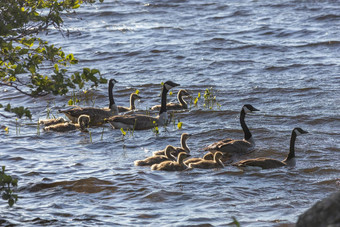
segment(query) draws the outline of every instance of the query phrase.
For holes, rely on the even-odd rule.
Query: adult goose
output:
[[[179,110],[188,109],[188,105],[184,99],[182,98],[185,96],[190,96],[190,95],[187,90],[181,89],[177,94],[177,98],[179,103],[173,103],[171,102],[166,105],[167,106],[167,110]],[[161,106],[162,105],[156,105],[152,107],[151,110],[160,110]]]
[[[126,115],[114,116],[107,119],[105,120],[110,123],[113,128],[120,129],[118,128],[137,130],[143,130],[150,129],[156,126],[162,126],[166,124],[168,118],[166,104],[167,94],[170,89],[174,87],[179,86],[180,85],[171,81],[168,81],[163,84],[161,99],[161,108],[158,116],[157,117],[153,117],[148,115],[137,114],[133,115]]]
[[[127,112],[130,111],[135,110],[135,101],[141,99],[141,98],[138,94],[134,93],[133,92],[130,96],[130,107],[118,106],[118,109],[119,113]]]
[[[214,155],[214,159],[212,160],[202,160],[198,162],[191,163],[188,165],[190,169],[191,168],[200,168],[204,169],[219,168],[223,168],[224,166],[221,160],[222,156],[223,156],[222,152],[216,152]]]
[[[244,133],[244,140],[225,139],[214,143],[204,148],[204,149],[213,153],[220,151],[224,154],[223,155],[222,161],[225,162],[225,161],[230,159],[231,156],[238,154],[238,155],[245,154],[250,152],[254,149],[255,145],[255,143],[252,137],[252,135],[250,131],[245,122],[245,119],[246,113],[250,113],[256,111],[260,111],[248,103],[242,107],[240,114],[240,123]]]
[[[185,152],[190,153],[190,150],[187,144],[187,140],[189,139],[191,135],[187,133],[182,133],[180,141],[181,145],[181,147],[172,147],[174,148],[176,152],[175,156],[176,156],[181,152]],[[164,154],[164,150],[161,150],[153,152],[153,155],[162,155]]]
[[[190,155],[185,152],[181,152],[178,156],[177,161],[165,161],[158,164],[155,164],[151,166],[151,170],[156,170],[173,171],[180,171],[185,170],[189,167],[183,163],[184,159],[190,156]]]
[[[44,128],[45,131],[51,131],[62,132],[66,132],[74,130],[79,129],[84,132],[86,132],[90,122],[90,117],[87,115],[80,115],[78,119],[78,123],[75,124],[70,122],[60,123],[51,125]]]
[[[184,162],[188,167],[190,163],[195,163],[199,162],[203,160],[214,160],[214,154],[213,154],[210,152],[206,153],[203,157],[204,158],[192,158],[185,161]],[[216,151],[215,155],[217,153]]]
[[[91,120],[90,124],[93,125],[99,125],[104,123],[104,119],[118,114],[118,109],[113,97],[113,90],[112,92],[115,83],[117,83],[118,82],[114,79],[110,79],[108,84],[109,84],[108,88],[109,102],[109,108],[84,107],[78,107],[67,110],[59,110],[60,113],[64,113],[72,122],[76,122],[79,116],[85,114],[89,116]]]
[[[172,146],[167,146],[163,154],[164,155],[152,156],[151,156],[143,160],[137,160],[133,163],[137,166],[151,166],[151,165],[160,163],[164,161],[172,160],[176,160],[175,159],[171,154],[174,150]]]
[[[263,157],[253,159],[243,160],[233,164],[232,165],[239,167],[259,167],[263,169],[277,168],[279,167],[288,165],[292,163],[293,164],[295,160],[295,141],[297,136],[299,135],[309,133],[300,128],[294,128],[291,133],[290,146],[289,152],[286,158],[282,161],[277,160],[275,159]]]

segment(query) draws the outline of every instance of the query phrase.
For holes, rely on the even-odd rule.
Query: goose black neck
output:
[[[187,108],[187,103],[184,101],[182,92],[179,93],[177,98],[182,107]]]
[[[161,106],[159,114],[160,116],[162,113],[167,111],[166,108],[167,94],[168,90],[166,88],[164,84],[163,87],[161,97]]]
[[[135,109],[135,102],[134,104],[135,100],[135,99],[133,95],[131,95],[130,98],[130,109],[133,110]]]
[[[290,150],[288,155],[286,159],[286,161],[287,161],[295,157],[295,141],[297,136],[294,130],[293,130],[291,135],[290,146]]]
[[[115,104],[113,96],[113,90],[114,84],[111,82],[109,82],[108,95],[109,93],[109,107],[111,110],[112,106],[113,105]]]
[[[245,116],[246,114],[243,108],[242,109],[240,115],[240,123],[244,133],[244,138],[245,140],[249,140],[252,136],[251,132],[250,131],[245,122]]]

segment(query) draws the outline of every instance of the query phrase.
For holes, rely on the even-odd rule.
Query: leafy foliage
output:
[[[11,208],[18,199],[18,197],[15,193],[14,195],[13,192],[11,188],[11,186],[13,187],[17,187],[17,183],[18,181],[17,179],[13,179],[10,175],[6,175],[5,172],[5,166],[2,166],[2,170],[0,170],[0,192],[4,192],[2,194],[2,198],[3,200],[7,200],[10,207],[11,205]]]
[[[45,31],[52,26],[62,32],[63,19],[61,18],[61,14],[77,8],[84,3],[94,3],[95,0],[8,0],[0,2],[0,86],[8,86],[13,88],[24,94],[32,96],[43,96],[51,93],[55,95],[64,95],[71,89],[77,88],[82,89],[86,82],[92,82],[92,86],[98,86],[99,83],[105,83],[108,81],[101,76],[99,70],[95,69],[85,68],[78,72],[69,73],[65,66],[77,64],[78,60],[72,54],[68,54],[63,51],[61,47],[57,47],[37,37],[37,34]]]
[[[10,112],[14,113],[20,118],[22,118],[24,115],[31,120],[32,119],[32,115],[29,109],[22,106],[13,108],[12,109],[10,104],[7,104],[7,105],[4,110],[8,112]],[[1,104],[0,109],[2,106]]]

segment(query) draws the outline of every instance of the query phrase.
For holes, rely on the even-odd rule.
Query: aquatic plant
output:
[[[183,123],[182,122],[178,122],[177,126],[180,131],[182,128]]]
[[[214,89],[211,86],[210,88],[206,88],[203,95],[204,100],[203,107],[208,109],[213,110],[214,106],[215,106],[220,109],[221,107],[221,105],[217,100]],[[193,104],[194,107],[198,107],[199,101],[201,97],[201,92],[198,92],[197,97],[193,98],[192,96],[190,102],[190,108]]]
[[[233,220],[234,221],[227,225],[238,227],[242,226],[240,224],[234,216],[232,218]]]
[[[213,109],[214,105],[215,105],[219,108],[222,106],[217,102],[216,97],[214,93],[214,89],[211,87],[206,89],[204,95],[203,94],[204,99],[204,103],[203,105],[204,107],[209,109]]]
[[[9,132],[9,127],[5,127],[4,130],[7,135]]]
[[[9,175],[5,174],[5,166],[2,166],[2,170],[0,170],[0,192],[2,192],[2,198],[3,200],[7,200],[10,207],[11,207],[17,202],[18,198],[18,196],[17,195],[13,193],[13,191],[11,187],[17,187],[18,179],[15,179],[13,178]]]
[[[37,135],[40,135],[40,121],[38,117],[37,126]]]
[[[153,121],[154,127],[153,126],[152,131],[157,137],[159,134],[159,130],[158,126],[155,121]]]
[[[31,120],[32,119],[32,115],[29,109],[22,106],[18,107],[16,107],[12,108],[10,104],[7,104],[7,105],[4,110],[8,112],[15,113],[17,117],[22,118],[24,116],[25,116]]]

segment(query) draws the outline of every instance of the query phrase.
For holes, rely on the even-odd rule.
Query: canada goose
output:
[[[90,122],[90,117],[87,115],[80,115],[78,119],[78,123],[76,124],[74,124],[70,122],[61,123],[48,126],[44,128],[45,131],[49,131],[64,132],[70,131],[74,130],[79,129],[82,131],[86,132]]]
[[[184,170],[188,168],[189,167],[185,165],[183,161],[184,161],[184,159],[190,156],[190,155],[185,152],[181,152],[178,156],[177,161],[165,161],[159,164],[155,164],[151,166],[151,170],[157,170],[174,171],[180,171]]]
[[[75,123],[80,115],[85,114],[90,116],[91,121],[91,125],[99,125],[103,123],[104,123],[104,119],[114,115],[118,115],[118,110],[117,106],[114,101],[113,94],[113,90],[112,92],[115,83],[117,83],[118,82],[114,79],[110,79],[109,82],[108,90],[109,100],[109,108],[84,107],[78,107],[67,110],[59,110],[60,113],[64,113],[73,123]]]
[[[130,96],[130,107],[118,106],[118,110],[120,114],[121,113],[129,111],[135,110],[135,100],[140,99],[142,98],[138,95],[139,94],[133,93]]]
[[[187,133],[182,133],[180,143],[181,141],[181,147],[174,147],[174,150],[175,148],[177,154],[176,156],[181,152],[185,152],[190,153],[190,150],[188,146],[187,145],[187,141],[190,137],[191,135]],[[153,152],[153,155],[162,155],[164,154],[164,150],[165,149]]]
[[[198,162],[192,163],[189,164],[189,168],[200,168],[204,169],[219,168],[223,168],[224,166],[221,160],[222,156],[223,156],[222,152],[216,152],[214,155],[214,160],[202,160]]]
[[[180,85],[171,81],[168,81],[163,84],[163,86],[161,98],[161,108],[158,116],[157,117],[153,117],[146,115],[139,114],[133,115],[127,115],[113,116],[105,120],[110,123],[112,127],[117,129],[117,128],[140,130],[150,129],[156,126],[161,126],[167,123],[167,115],[166,102],[167,94],[170,89],[174,87],[179,86]]]
[[[60,117],[56,119],[51,119],[39,120],[39,124],[41,124],[45,126],[45,127],[56,124],[60,123],[64,123],[66,120],[64,118]]]
[[[238,154],[244,154],[249,152],[253,150],[255,146],[255,143],[252,137],[252,135],[244,120],[245,118],[246,113],[254,112],[255,111],[260,111],[251,105],[247,104],[242,107],[240,114],[240,123],[244,133],[244,139],[242,140],[225,139],[214,143],[204,148],[204,150],[210,151],[213,152],[220,151],[224,154],[222,160],[223,162],[229,159],[231,155]]]
[[[166,105],[167,106],[167,110],[179,110],[188,109],[188,106],[186,102],[183,98],[185,96],[190,96],[190,95],[186,90],[182,89],[180,90],[179,90],[177,94],[177,98],[179,102],[180,103],[173,103],[171,102]],[[161,106],[162,105],[156,105],[152,107],[151,110],[160,110]]]
[[[164,161],[172,160],[176,160],[175,159],[171,154],[174,150],[172,146],[168,145],[165,150],[163,155],[151,156],[143,160],[137,160],[133,163],[137,166],[151,166],[151,165],[160,163]]]
[[[282,161],[281,161],[274,159],[262,157],[253,159],[243,160],[233,164],[232,165],[239,167],[260,167],[263,169],[277,168],[278,167],[285,166],[294,160],[295,154],[295,148],[294,150],[296,137],[301,134],[305,134],[309,132],[303,130],[300,128],[294,128],[292,131],[290,142],[290,149],[288,154],[286,158]]]
[[[203,160],[214,160],[214,154],[213,154],[210,152],[206,153],[203,157],[204,158],[192,158],[185,161],[184,162],[187,166],[191,163],[196,163]]]

